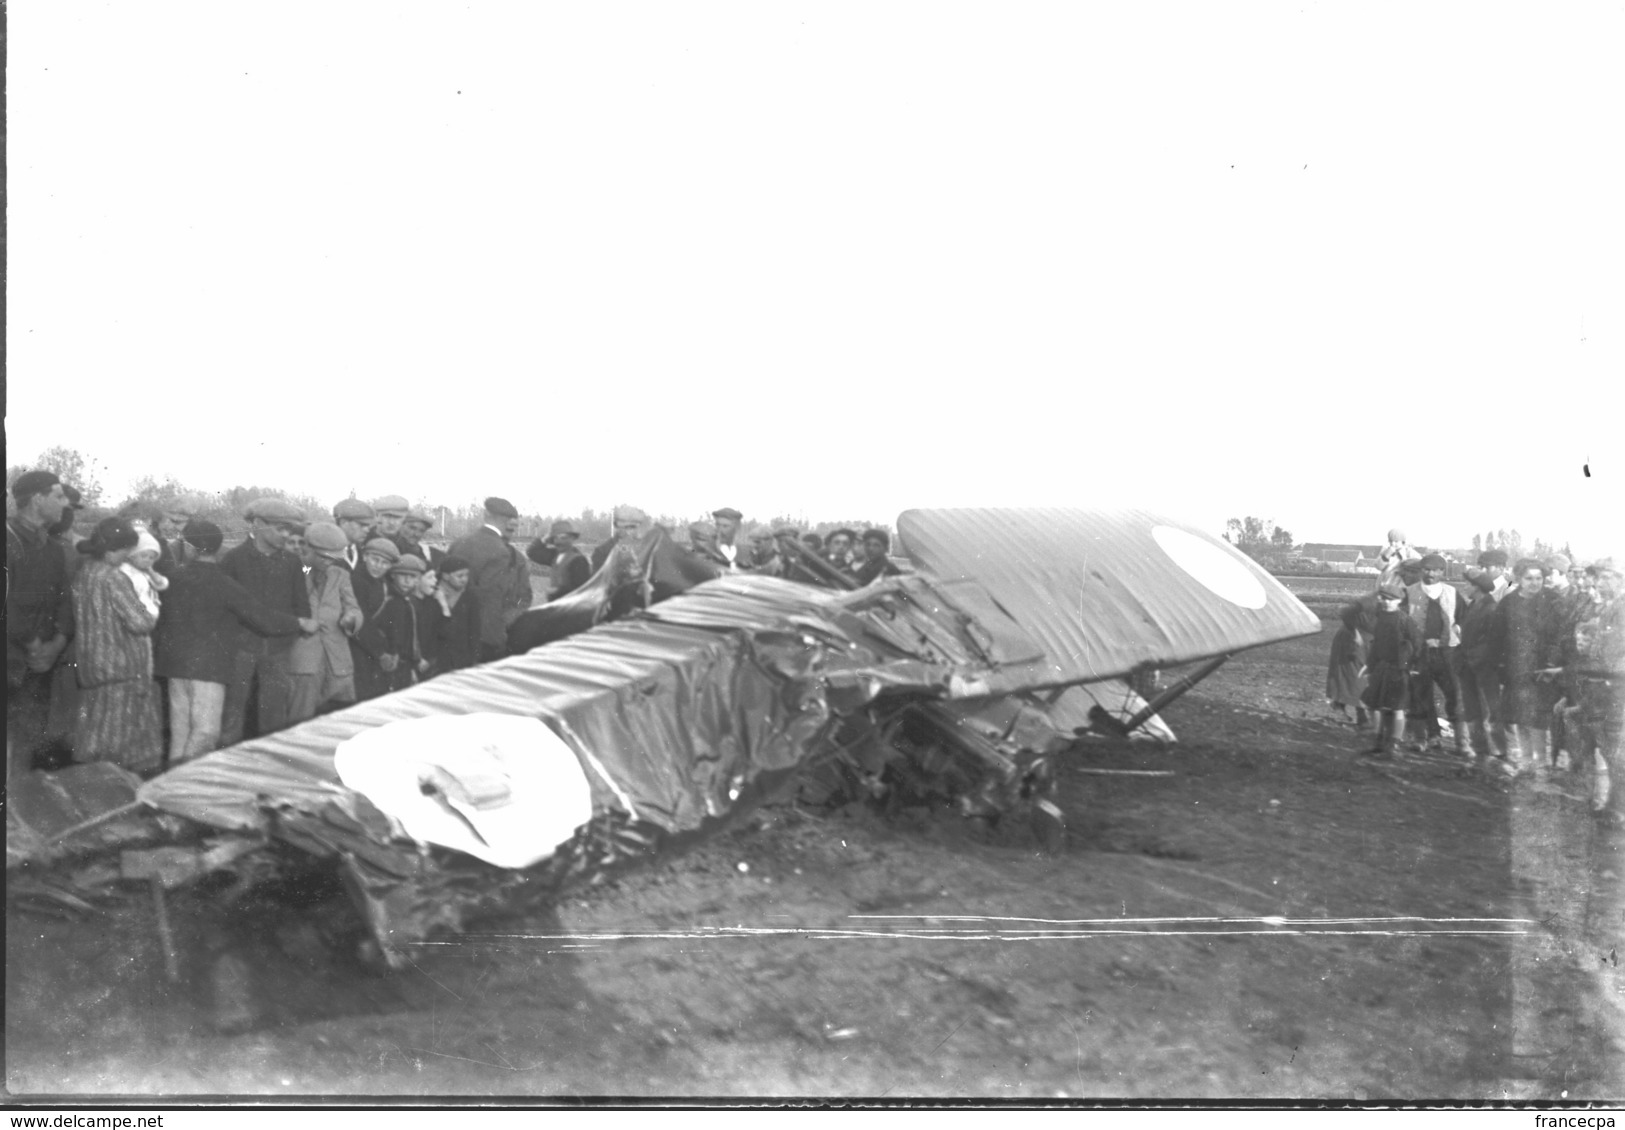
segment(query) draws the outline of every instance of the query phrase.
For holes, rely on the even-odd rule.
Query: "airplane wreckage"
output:
[[[176,975],[162,892],[208,878],[212,896],[226,901],[299,868],[336,869],[383,962],[400,967],[411,944],[493,913],[522,913],[626,866],[660,860],[732,827],[759,805],[810,790],[823,798],[905,797],[956,805],[967,817],[1027,817],[1044,846],[1058,848],[1066,818],[1052,800],[1055,761],[1089,730],[1129,733],[1238,651],[1318,631],[1319,619],[1257,565],[1217,538],[1142,511],[910,509],[898,518],[898,541],[913,570],[857,588],[791,539],[780,540],[792,574],[825,585],[747,574],[721,576],[658,529],[617,549],[582,590],[521,615],[510,630],[511,657],[453,673],[185,762],[143,783],[116,766],[91,764],[13,782],[7,810],[8,898],[14,904],[93,909],[97,892],[134,879],[150,883],[171,977]],[[1182,667],[1188,673],[1145,703],[1125,686],[1137,672]]]

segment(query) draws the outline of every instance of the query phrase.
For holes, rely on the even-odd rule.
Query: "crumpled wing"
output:
[[[990,626],[996,621],[1026,634],[1042,653],[1042,660],[1026,660],[1009,647],[1010,659],[987,676],[985,694],[1123,677],[1141,666],[1170,667],[1320,631],[1320,619],[1256,563],[1221,540],[1185,523],[1142,511],[1095,511],[1075,509],[921,509],[905,511],[898,519],[899,540],[920,573],[966,613]]]

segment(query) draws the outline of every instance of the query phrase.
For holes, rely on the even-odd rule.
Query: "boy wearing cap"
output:
[[[481,621],[481,663],[501,658],[506,654],[506,630],[509,623],[529,607],[532,600],[529,564],[525,556],[508,542],[518,524],[518,510],[505,499],[493,496],[484,501],[485,521],[481,528],[455,542],[451,548],[451,554],[470,562],[470,590],[477,595]]]
[[[388,650],[393,637],[381,631],[377,625],[390,609],[393,593],[389,572],[401,557],[393,542],[381,537],[369,540],[362,548],[360,566],[352,574],[352,582],[357,600],[364,617],[363,625],[350,639],[358,701],[364,701],[388,692],[399,654]],[[389,663],[384,661],[385,656],[391,656]]]
[[[1406,711],[1409,699],[1409,671],[1422,643],[1420,633],[1412,619],[1399,607],[1407,594],[1397,581],[1387,581],[1379,587],[1372,643],[1367,655],[1368,681],[1364,696],[1366,706],[1379,713],[1376,744],[1369,752],[1373,756],[1392,757],[1404,735]]]
[[[173,571],[154,635],[155,676],[167,679],[170,716],[169,762],[171,766],[219,747],[227,688],[235,676],[236,658],[233,642],[240,629],[262,637],[293,637],[316,630],[316,621],[263,605],[221,569],[219,554],[223,539],[221,530],[211,522],[193,519],[182,530],[189,549],[188,560]]]
[[[288,531],[304,523],[303,513],[279,499],[259,499],[244,511],[250,525],[248,540],[221,555],[219,570],[238,583],[265,608],[306,620],[311,616],[302,563],[283,548]],[[291,638],[263,635],[239,623],[234,629],[235,667],[226,695],[221,734],[221,745],[234,745],[248,735],[249,706],[252,701],[257,715],[254,735],[276,732],[289,724],[291,685],[289,669]]]
[[[317,631],[294,642],[290,662],[292,687],[290,715],[295,723],[355,701],[354,661],[348,637],[360,629],[365,620],[354,592],[351,573],[344,565],[344,553],[350,543],[346,534],[334,523],[314,523],[307,529],[301,557],[306,568],[305,580]]]
[[[401,558],[391,569],[390,578],[395,590],[395,595],[403,601],[410,614],[404,635],[408,646],[403,650],[396,690],[427,678],[431,664],[429,656],[430,648],[425,636],[424,627],[426,616],[420,583],[427,570],[427,564],[415,555],[403,554]]]
[[[419,642],[417,616],[413,593],[424,570],[423,562],[413,556],[402,556],[389,565],[384,599],[377,611],[368,615],[367,621],[353,641],[368,659],[357,663],[357,695],[362,701],[405,688],[418,679],[422,652]],[[364,552],[364,564],[376,560],[375,539]]]

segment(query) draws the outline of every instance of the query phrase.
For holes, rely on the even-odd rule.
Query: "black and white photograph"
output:
[[[610,3],[24,0],[6,7],[6,846],[4,1102],[18,1107],[683,1106],[1618,1109],[1625,1080],[1625,6],[1434,3]]]

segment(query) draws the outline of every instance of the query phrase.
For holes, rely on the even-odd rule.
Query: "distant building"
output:
[[[1324,543],[1305,543],[1300,551],[1302,557],[1314,562],[1319,567],[1331,572],[1348,573],[1377,571],[1377,557],[1382,547],[1374,545],[1366,546],[1354,544]]]

